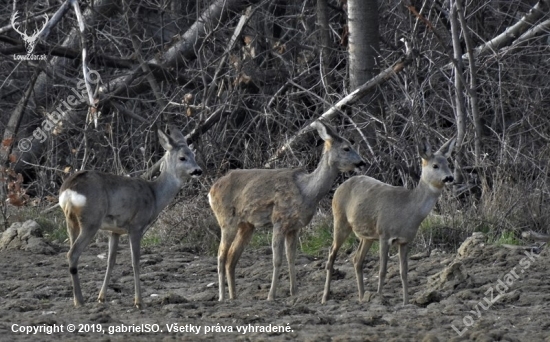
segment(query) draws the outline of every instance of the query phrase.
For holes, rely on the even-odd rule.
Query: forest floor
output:
[[[216,256],[196,255],[185,246],[167,247],[159,246],[143,248],[141,260],[141,282],[145,306],[141,311],[133,307],[134,283],[127,240],[122,241],[105,304],[95,302],[106,269],[107,242],[93,242],[80,258],[79,271],[86,306],[74,309],[66,254],[68,246],[55,245],[50,255],[35,254],[22,250],[0,250],[0,340],[19,341],[33,340],[42,341],[160,341],[184,340],[289,341],[550,341],[550,322],[547,315],[550,309],[550,254],[546,248],[540,254],[485,245],[482,239],[470,239],[456,254],[434,253],[428,257],[418,257],[409,261],[409,284],[410,304],[403,306],[401,285],[397,257],[390,257],[386,284],[382,295],[377,294],[378,258],[369,254],[365,263],[365,299],[358,302],[355,276],[350,255],[338,254],[330,301],[320,304],[325,280],[324,259],[299,255],[297,262],[298,295],[289,297],[286,264],[283,269],[277,299],[271,302],[266,300],[270,285],[272,268],[270,248],[246,249],[237,266],[237,300],[218,302],[217,268]],[[148,332],[121,332],[136,329],[152,330]],[[49,334],[45,329],[64,330]]]

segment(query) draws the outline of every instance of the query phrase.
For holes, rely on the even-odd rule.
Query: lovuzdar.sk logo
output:
[[[27,54],[26,56],[14,55],[14,59],[22,60],[25,59],[25,60],[32,59],[32,60],[45,59],[46,55],[33,55],[32,53],[41,34],[47,26],[49,19],[46,14],[41,15],[36,18],[27,21],[28,24],[31,21],[38,21],[39,18],[42,17],[44,21],[42,27],[39,29],[37,25],[31,35],[27,34],[27,29],[21,30],[22,23],[17,21],[19,18],[19,13],[16,9],[16,1],[14,0],[13,6],[13,10],[11,18],[11,24],[13,28],[22,38],[24,42],[26,48]]]

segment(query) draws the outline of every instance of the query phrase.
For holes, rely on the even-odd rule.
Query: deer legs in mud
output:
[[[359,246],[353,258],[354,267],[357,283],[358,292],[359,296],[359,300],[363,300],[365,290],[364,289],[363,264],[367,253],[374,241],[362,238],[360,242]],[[389,255],[389,242],[381,239],[379,242],[380,264],[378,287],[377,293],[381,294],[384,286],[387,273],[387,263]],[[408,261],[407,257],[408,249],[408,244],[399,244],[400,277],[404,291],[403,296],[404,303],[408,303],[408,284],[407,280],[408,266]],[[332,276],[334,262],[336,254],[341,246],[341,244],[336,247],[333,246],[331,250],[326,268],[328,280]],[[330,281],[325,282],[325,290],[323,298],[323,303],[328,300],[328,294],[330,291]]]
[[[220,301],[225,300],[225,278],[227,278],[228,291],[230,299],[236,299],[235,282],[235,271],[237,262],[242,254],[244,247],[250,242],[254,228],[251,224],[241,224],[235,235],[231,235],[231,230],[223,230],[218,254],[219,292]],[[296,294],[296,282],[295,259],[298,236],[298,232],[294,231],[286,234],[281,233],[280,225],[276,225],[272,241],[273,259],[273,274],[271,288],[269,293],[268,300],[273,300],[277,289],[277,281],[279,277],[283,256],[283,252],[286,248],[286,256],[289,267],[290,287],[291,296]]]
[[[116,255],[118,247],[119,239],[120,235],[115,233],[111,233],[109,237],[109,248],[108,255],[107,268],[103,284],[98,297],[98,302],[105,302],[105,296],[107,289],[111,273],[114,266],[116,262]]]
[[[139,279],[140,275],[140,267],[139,263],[140,257],[140,244],[141,236],[130,235],[130,245],[132,261],[132,264],[134,275],[135,295],[134,304],[137,308],[142,306],[142,300],[140,283]],[[115,233],[111,233],[109,239],[108,264],[103,284],[98,297],[98,302],[105,302],[105,295],[109,282],[112,270],[116,262],[116,255],[119,242],[120,234]]]
[[[299,231],[293,231],[283,234],[279,226],[274,228],[274,233],[272,242],[273,258],[273,272],[271,288],[268,296],[268,300],[274,300],[283,257],[283,249],[285,249],[289,271],[290,287],[290,295],[295,295],[297,291],[296,279],[295,260],[298,236]]]

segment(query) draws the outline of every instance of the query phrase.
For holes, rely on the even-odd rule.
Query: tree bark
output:
[[[460,37],[456,1],[460,0],[456,0],[451,3],[450,16],[451,32],[453,48],[453,57],[455,61],[453,70],[454,70],[454,87],[455,96],[454,107],[457,132],[457,139],[455,153],[455,184],[460,185],[463,179],[461,170],[462,160],[462,147],[465,135],[466,123],[464,91],[465,84],[464,83],[463,72],[462,49],[460,43]]]
[[[378,4],[377,0],[348,0],[348,25],[349,33],[348,50],[349,72],[349,90],[352,91],[372,78],[377,72],[377,58],[379,51],[379,37]],[[355,137],[360,141],[363,140],[370,150],[377,143],[375,126],[372,124],[366,124],[370,121],[365,112],[369,112],[377,117],[376,92],[372,92],[366,96],[362,97],[360,101],[364,106],[356,110],[352,116],[355,122],[361,122],[361,127],[365,130]]]
[[[349,43],[348,47],[349,61],[350,90],[353,90],[365,83],[376,74],[377,64],[377,59],[379,48],[379,34],[378,11],[378,5],[377,0],[348,0],[348,15]]]
[[[470,75],[470,91],[468,92],[470,95],[470,106],[474,127],[474,155],[476,167],[479,163],[479,159],[481,154],[482,142],[482,125],[479,110],[477,91],[477,73],[476,60],[473,51],[473,44],[470,37],[470,33],[467,25],[462,4],[462,0],[456,0],[456,10],[464,38],[467,51],[469,71]]]

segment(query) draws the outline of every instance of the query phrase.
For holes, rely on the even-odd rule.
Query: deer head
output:
[[[27,54],[31,54],[33,51],[39,36],[44,30],[46,28],[49,18],[45,13],[43,16],[45,18],[44,23],[41,29],[36,28],[31,36],[27,35],[26,33],[19,30],[16,24],[16,21],[18,17],[18,13],[16,10],[11,17],[11,24],[14,30],[22,36],[26,46]],[[15,2],[14,5],[15,7]]]

